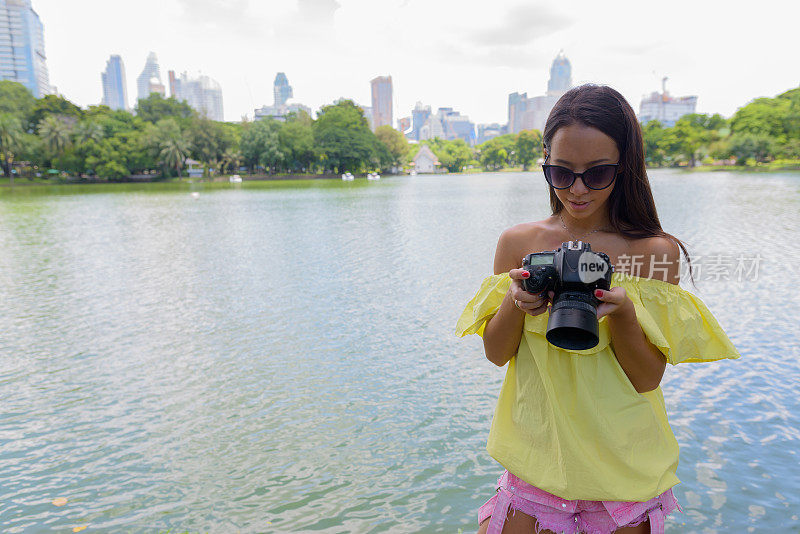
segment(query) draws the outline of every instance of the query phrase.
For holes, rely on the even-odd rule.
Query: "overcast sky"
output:
[[[669,76],[668,89],[673,95],[698,95],[698,112],[730,114],[755,97],[775,95],[800,84],[800,64],[797,21],[800,13],[799,2],[764,0],[757,2],[685,0],[656,2],[481,0],[144,0],[32,0],[44,26],[50,80],[65,97],[82,106],[100,103],[102,92],[100,75],[110,54],[120,54],[126,66],[129,106],[136,102],[135,82],[150,50],[157,53],[165,86],[167,70],[206,74],[222,84],[225,120],[238,120],[244,115],[253,116],[253,108],[272,104],[272,85],[276,72],[284,71],[294,89],[294,100],[316,109],[342,96],[370,106],[369,80],[379,75],[393,76],[395,96],[394,118],[408,115],[418,100],[435,108],[451,106],[477,123],[506,122],[508,93],[518,91],[533,96],[545,93],[551,61],[562,48],[572,64],[573,83],[606,83],[620,90],[638,112],[641,96],[659,88],[661,76]]]

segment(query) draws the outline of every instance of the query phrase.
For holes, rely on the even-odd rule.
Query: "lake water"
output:
[[[454,176],[387,177],[377,183],[328,181],[174,185],[162,184],[5,188],[0,193],[0,526],[3,532],[62,532],[88,524],[89,531],[318,532],[475,532],[478,507],[490,497],[502,468],[485,451],[486,437],[504,371],[485,360],[478,336],[458,340],[453,333],[458,314],[491,269],[496,240],[503,228],[549,214],[544,180],[536,172]],[[738,360],[668,366],[662,385],[671,424],[682,449],[675,494],[685,511],[667,518],[668,532],[800,532],[800,367],[798,266],[800,258],[800,174],[691,173],[652,171],[652,185],[663,227],[687,242],[701,270],[695,291],[712,310],[743,356]],[[720,254],[762,257],[757,271],[739,279],[720,273]]]

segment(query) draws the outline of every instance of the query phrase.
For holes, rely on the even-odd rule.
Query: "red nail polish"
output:
[[[595,292],[595,296],[599,298],[603,296],[603,291],[599,289],[596,289]]]
[[[522,277],[524,278],[528,278],[530,275],[531,274],[527,271],[525,271],[522,273]]]

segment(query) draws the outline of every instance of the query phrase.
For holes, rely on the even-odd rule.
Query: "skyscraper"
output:
[[[545,95],[528,98],[526,93],[513,93],[509,95],[508,106],[508,133],[517,133],[523,130],[529,130],[536,129],[543,132],[549,114],[557,101],[571,86],[571,64],[561,50],[551,64],[550,75],[547,86],[547,91]]]
[[[564,93],[569,90],[572,84],[571,75],[571,64],[564,54],[562,49],[554,60],[551,66],[550,73],[550,78],[548,82],[548,95],[560,96]]]
[[[373,130],[383,125],[387,125],[392,126],[393,122],[392,102],[393,96],[391,76],[379,76],[371,81],[372,108],[373,122]]]
[[[0,0],[0,79],[18,82],[26,86],[37,99],[51,92],[44,48],[43,26],[37,14],[33,9],[30,0]]]
[[[276,76],[274,82],[274,106],[277,108],[285,105],[289,98],[293,98],[293,92],[292,88],[289,84],[285,73],[279,72]]]
[[[190,78],[185,71],[179,77],[175,77],[173,71],[169,72],[172,95],[179,101],[185,100],[191,107],[207,118],[216,121],[224,121],[221,85],[217,82],[204,74],[194,78]]]
[[[155,85],[157,87],[159,84],[163,86],[161,82],[160,70],[156,54],[154,52],[150,52],[148,56],[144,67],[141,73],[137,78],[137,99],[146,99],[151,92],[151,86]],[[152,78],[156,78],[157,84],[152,84]]]
[[[126,76],[123,61],[119,55],[111,55],[107,62],[105,71],[101,73],[103,89],[103,96],[102,103],[114,110],[124,110],[128,109],[127,96]]]

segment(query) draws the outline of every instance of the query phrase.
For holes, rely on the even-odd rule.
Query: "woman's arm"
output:
[[[632,301],[628,298],[624,289],[617,286],[597,297],[608,306],[598,308],[598,312],[608,316],[608,321],[611,337],[611,341],[617,360],[637,392],[641,393],[654,390],[659,386],[666,367],[666,358],[656,346],[649,342],[639,324]],[[665,238],[653,238],[648,246],[651,256],[667,268],[656,277],[666,282],[677,284],[679,280],[679,250],[677,244]],[[666,264],[662,263],[662,259],[666,259]]]
[[[495,256],[494,269],[495,275],[508,272],[512,282],[497,312],[486,324],[483,337],[486,358],[501,367],[517,353],[522,336],[525,315],[536,316],[546,312],[553,295],[550,291],[547,296],[532,294],[524,290],[523,281],[530,274],[521,268],[523,254],[537,249],[540,229],[533,224],[522,224],[508,229],[501,234]]]
[[[516,307],[509,289],[496,314],[487,322],[484,332],[483,340],[486,357],[491,362],[500,367],[506,364],[517,351],[520,343],[524,324],[525,312]],[[501,274],[520,267],[521,263],[514,260],[514,255],[517,250],[516,244],[518,231],[514,226],[504,231],[500,236],[496,250],[494,264],[494,274]]]

